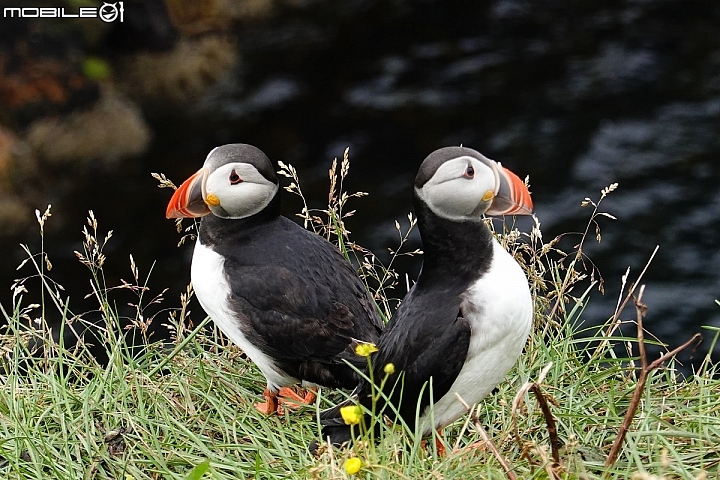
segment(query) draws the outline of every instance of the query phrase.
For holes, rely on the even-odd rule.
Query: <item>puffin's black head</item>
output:
[[[515,174],[476,151],[465,147],[445,147],[432,152],[422,163],[415,179],[415,195],[437,216],[453,221],[479,220],[483,214],[495,215],[532,214],[533,205],[527,186]]]
[[[208,155],[202,168],[179,186],[171,199],[166,212],[167,218],[198,217],[211,213],[221,218],[236,219],[249,217],[261,211],[270,203],[277,193],[279,185],[272,163],[264,153],[256,147],[245,144],[229,144],[214,148]]]

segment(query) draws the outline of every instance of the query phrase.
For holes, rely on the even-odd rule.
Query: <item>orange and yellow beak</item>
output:
[[[166,218],[192,218],[204,216],[211,212],[204,200],[203,191],[207,171],[204,167],[194,174],[180,185],[171,198],[166,211]]]
[[[516,175],[500,165],[498,170],[500,186],[490,207],[486,214],[491,215],[530,215],[533,211],[533,203],[528,189],[524,182]]]

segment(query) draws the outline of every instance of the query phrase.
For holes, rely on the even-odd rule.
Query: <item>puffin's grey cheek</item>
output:
[[[217,206],[210,207],[210,209],[215,216],[222,218],[230,218],[233,216],[221,206]]]
[[[455,217],[470,215],[477,207],[478,203],[478,198],[469,191],[459,190],[456,182],[447,182],[442,184],[431,187],[428,198],[428,203],[434,207],[440,213]]]
[[[470,216],[475,217],[479,217],[485,213],[489,208],[492,202],[493,201],[480,201],[470,215]]]

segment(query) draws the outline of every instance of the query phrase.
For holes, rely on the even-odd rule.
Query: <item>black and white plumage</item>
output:
[[[351,265],[331,243],[280,215],[279,183],[271,162],[261,150],[247,144],[231,144],[218,147],[211,151],[201,169],[178,188],[167,208],[167,218],[202,217],[192,262],[191,277],[196,296],[204,309],[228,338],[240,347],[258,366],[267,379],[266,404],[257,404],[258,409],[269,413],[276,408],[275,396],[280,389],[300,382],[331,387],[353,388],[359,380],[357,374],[343,360],[362,366],[365,360],[354,354],[354,347],[359,342],[376,342],[382,327],[382,321],[372,299]]]
[[[409,428],[415,428],[416,408],[420,405],[419,427],[424,435],[448,425],[467,411],[456,397],[456,393],[471,405],[480,401],[504,378],[519,356],[527,339],[532,323],[533,307],[527,279],[520,266],[498,242],[482,219],[482,215],[531,214],[532,206],[529,191],[522,181],[510,171],[472,149],[460,147],[446,147],[431,153],[421,165],[414,184],[414,203],[424,250],[424,262],[418,279],[389,322],[377,345],[378,351],[372,358],[375,382],[383,378],[385,364],[393,363],[395,372],[384,384],[387,395],[404,372],[403,385],[395,388],[390,398]],[[339,408],[348,402],[320,413],[324,440],[337,444],[350,440],[350,432],[339,414]],[[356,390],[356,398],[369,408],[370,384],[363,381]],[[431,397],[434,401],[431,421],[429,408]],[[391,415],[391,409],[386,408],[385,413]]]

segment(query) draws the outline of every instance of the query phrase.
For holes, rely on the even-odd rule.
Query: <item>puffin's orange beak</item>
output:
[[[211,213],[203,198],[203,187],[207,171],[205,168],[202,168],[181,184],[174,193],[167,207],[166,214],[166,218],[189,218],[200,217]]]
[[[512,172],[504,167],[500,166],[498,170],[500,185],[497,193],[489,209],[485,214],[492,215],[528,215],[532,214],[533,208],[533,203],[528,188],[520,178]]]

